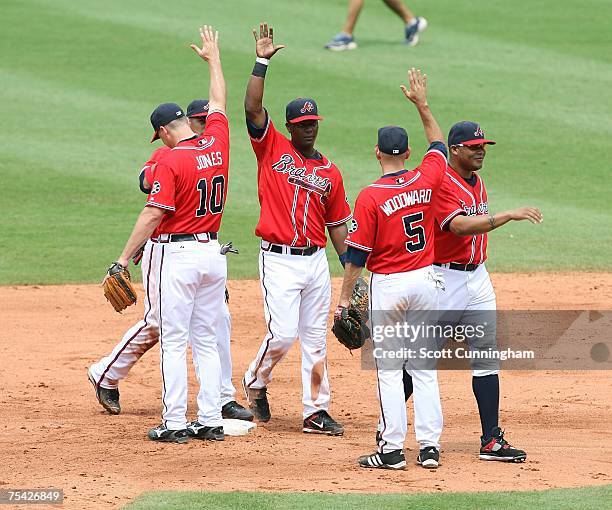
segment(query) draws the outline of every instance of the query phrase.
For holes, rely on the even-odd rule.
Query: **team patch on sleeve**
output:
[[[352,234],[353,233],[357,231],[358,227],[358,223],[356,219],[354,217],[349,223],[348,228],[348,232]]]

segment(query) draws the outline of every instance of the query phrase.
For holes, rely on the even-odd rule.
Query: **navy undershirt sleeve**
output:
[[[260,128],[255,125],[247,118],[246,121],[247,129],[250,137],[257,140],[263,137],[265,133],[269,122],[267,110],[264,110],[266,114],[265,122],[264,127]]]
[[[144,185],[145,172],[143,168],[139,176],[139,184],[140,190],[144,193],[148,195],[150,191],[150,188],[146,188]]]
[[[367,259],[370,253],[365,251],[357,249],[351,246],[348,246],[346,254],[346,261],[350,263],[359,267],[365,267]]]
[[[428,151],[431,150],[437,150],[443,153],[446,158],[448,159],[448,153],[447,148],[443,142],[441,141],[435,141],[430,144]]]

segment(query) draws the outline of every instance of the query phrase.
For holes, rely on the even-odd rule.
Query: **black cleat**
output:
[[[212,427],[202,425],[197,420],[188,424],[186,431],[189,436],[197,439],[213,441],[223,441],[225,437],[223,428],[222,426]]]
[[[242,382],[245,395],[249,404],[249,408],[256,419],[261,422],[268,422],[271,418],[270,408],[267,397],[267,388],[256,389],[247,387],[244,378]]]
[[[439,451],[436,447],[430,446],[431,447],[426,447],[420,450],[420,452],[417,458],[417,463],[425,468],[431,469],[435,469],[439,467],[439,458],[440,456]]]
[[[481,436],[481,446],[479,458],[482,460],[490,460],[510,462],[524,462],[526,459],[526,452],[522,450],[512,447],[504,438],[504,432],[498,426],[492,429],[491,438],[486,439]]]
[[[359,466],[366,468],[373,468],[384,469],[401,470],[405,469],[406,463],[404,453],[400,450],[394,450],[387,453],[375,453],[371,455],[366,455],[359,457],[358,462]]]
[[[344,434],[344,429],[341,424],[337,423],[326,411],[322,410],[315,413],[305,419],[303,423],[303,433],[312,433],[329,435],[334,436],[340,436]]]
[[[109,389],[99,386],[95,381],[90,368],[88,371],[88,379],[93,386],[95,391],[96,397],[101,406],[109,413],[115,415],[120,414],[121,410],[119,399],[119,389]]]
[[[188,434],[186,429],[174,430],[170,430],[166,428],[166,427],[162,424],[157,427],[153,428],[148,431],[148,438],[153,441],[165,442],[182,443],[186,443],[188,440]]]
[[[227,419],[236,419],[246,421],[253,421],[254,417],[253,413],[235,401],[231,401],[226,404],[222,407],[222,418]]]

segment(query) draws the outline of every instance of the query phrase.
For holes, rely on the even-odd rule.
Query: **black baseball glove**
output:
[[[368,285],[364,278],[359,277],[357,281],[350,299],[348,308],[342,307],[338,307],[334,316],[334,323],[332,327],[332,332],[340,342],[350,350],[361,348],[370,336],[370,331],[367,325],[369,304]]]

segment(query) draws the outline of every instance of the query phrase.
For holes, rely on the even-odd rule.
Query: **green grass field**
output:
[[[264,18],[275,26],[277,42],[288,45],[273,61],[268,75],[265,105],[281,125],[285,103],[297,96],[315,96],[324,117],[317,146],[342,168],[351,201],[380,171],[373,155],[377,127],[388,124],[403,124],[411,134],[415,165],[426,146],[416,112],[398,91],[409,66],[420,66],[430,76],[430,102],[445,131],[455,120],[476,119],[499,144],[490,150],[484,171],[493,211],[529,204],[540,206],[545,216],[544,225],[514,224],[492,233],[490,268],[496,271],[533,270],[610,270],[611,233],[610,166],[606,155],[612,130],[612,57],[608,21],[612,16],[612,3],[601,0],[576,2],[492,0],[468,4],[449,0],[410,2],[412,9],[428,17],[430,26],[417,48],[401,46],[402,25],[380,2],[368,1],[356,33],[361,48],[341,55],[322,51],[323,44],[338,31],[345,14],[346,0],[189,2],[132,1],[6,0],[0,22],[3,143],[0,149],[2,212],[0,223],[0,283],[96,282],[121,250],[145,198],[137,188],[137,173],[151,151],[149,113],[159,102],[175,101],[185,106],[191,99],[208,95],[207,68],[187,46],[196,39],[198,23],[211,23],[220,29],[232,132],[231,184],[221,236],[239,246],[243,254],[230,260],[230,278],[255,277],[258,241],[252,233],[258,216],[254,159],[244,126],[242,99],[254,58],[251,28]]]
[[[290,510],[306,508],[315,508],[319,510],[377,510],[385,508],[418,510],[422,509],[451,510],[531,510],[535,508],[539,510],[601,510],[612,497],[612,485],[591,488],[550,490],[546,491],[515,492],[421,494],[412,495],[390,494],[386,495],[374,494],[369,495],[347,494],[303,494],[290,493],[280,494],[235,492],[231,493],[177,492],[157,492],[145,494],[132,503],[126,506],[126,510],[166,510],[175,509],[185,510],[207,508],[219,510],[231,509],[252,510],[264,509],[269,510]]]

